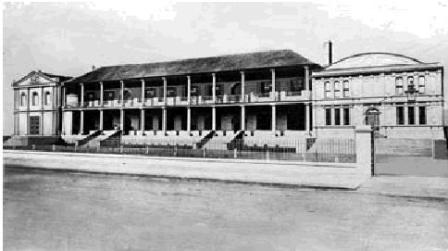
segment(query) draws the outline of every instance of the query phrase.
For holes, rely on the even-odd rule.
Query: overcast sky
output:
[[[50,3],[5,3],[3,7],[3,88],[4,134],[13,133],[13,110],[11,82],[36,69],[56,74],[78,76],[90,70],[92,65],[101,66],[128,63],[140,63],[156,61],[283,48],[291,49],[318,63],[325,63],[324,42],[330,39],[334,41],[334,55],[336,59],[362,52],[381,51],[400,53],[428,62],[441,62],[444,66],[448,65],[448,2],[443,0],[407,1],[380,0],[368,1],[306,1],[283,3],[279,2],[269,3],[194,3],[161,1],[133,2],[128,0],[120,2]]]

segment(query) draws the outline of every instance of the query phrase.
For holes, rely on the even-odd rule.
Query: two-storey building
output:
[[[397,54],[385,53],[363,53],[344,58],[332,64],[321,71],[314,72],[312,76],[313,88],[313,94],[314,128],[317,135],[342,135],[353,134],[353,128],[359,125],[372,125],[377,131],[377,135],[392,138],[443,138],[443,108],[444,104],[443,83],[443,67],[438,63],[424,63],[416,59]]]
[[[286,134],[295,132],[308,133],[311,129],[311,71],[320,69],[319,65],[290,50],[275,50],[270,51],[153,63],[122,65],[102,67],[65,82],[62,89],[63,97],[62,101],[63,121],[62,134],[66,135],[87,134],[97,130],[105,131],[122,130],[125,135],[192,135],[192,131],[265,131],[275,134]]]

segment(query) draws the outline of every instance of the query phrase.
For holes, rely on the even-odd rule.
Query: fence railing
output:
[[[331,162],[352,163],[356,162],[356,156],[355,143],[353,139],[309,139],[287,140],[280,142],[262,140],[256,141],[247,141],[244,139],[232,139],[232,135],[224,140],[214,139],[199,145],[200,139],[193,140],[150,140],[143,143],[139,141],[123,143],[118,141],[113,144],[103,145],[94,147],[70,145],[42,145],[20,146],[4,146],[4,149],[15,149],[45,151],[70,152],[105,153],[140,154],[154,156],[167,156],[214,158],[260,159],[271,160],[294,161],[321,162]]]

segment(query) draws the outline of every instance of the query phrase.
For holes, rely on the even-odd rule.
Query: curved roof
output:
[[[399,54],[380,52],[372,52],[370,53],[362,53],[353,55],[342,59],[334,63],[326,68],[325,70],[341,69],[354,68],[377,67],[386,66],[409,65],[423,64],[424,63],[414,58]]]

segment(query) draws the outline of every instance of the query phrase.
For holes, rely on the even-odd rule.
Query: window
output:
[[[192,86],[191,89],[191,96],[199,96],[199,87],[197,86]]]
[[[425,91],[425,76],[421,76],[419,77],[418,88],[418,92],[420,93],[424,93]]]
[[[324,86],[325,90],[325,98],[331,98],[331,87],[330,82],[326,81],[328,82],[325,82]]]
[[[400,106],[396,107],[396,123],[399,125],[403,125],[404,123],[404,108],[403,106]]]
[[[422,106],[421,106],[417,108],[419,109],[419,124],[421,125],[425,125],[426,123],[426,107]]]
[[[87,94],[87,101],[93,101],[95,98],[95,93],[91,92],[90,92],[88,93]]]
[[[407,91],[415,90],[414,82],[414,78],[411,76],[407,78]]]
[[[37,92],[33,92],[32,97],[32,105],[34,106],[38,105],[39,101],[38,94]]]
[[[330,108],[326,108],[326,125],[331,125],[332,123],[331,114],[331,110]]]
[[[20,104],[21,106],[25,106],[26,104],[26,94],[24,93],[21,94]]]
[[[104,94],[104,99],[107,101],[111,101],[115,99],[115,92],[113,91],[105,91]],[[147,90],[145,93],[146,97],[148,97],[147,94]]]
[[[349,82],[348,80],[344,80],[343,83],[343,97],[348,97],[350,96],[349,89]]]
[[[343,108],[343,124],[346,125],[350,125],[350,109],[348,108]]]
[[[270,82],[261,82],[260,85],[260,92],[264,94],[266,93],[270,93],[272,89],[271,90],[272,86],[272,83]]]
[[[402,95],[403,93],[403,81],[402,77],[398,77],[395,79],[395,83],[396,95]]]
[[[415,123],[415,107],[411,106],[409,106],[408,109],[408,124],[410,125],[414,125]]]
[[[45,105],[50,105],[51,101],[51,95],[49,91],[48,90],[45,94]]]
[[[334,94],[335,98],[340,98],[341,96],[341,88],[340,83],[339,81],[335,81],[334,84]]]
[[[173,86],[169,87],[167,87],[167,97],[173,97],[177,96],[177,88]]]
[[[341,109],[337,108],[335,108],[334,111],[335,115],[334,113],[335,119],[335,125],[341,125]]]

